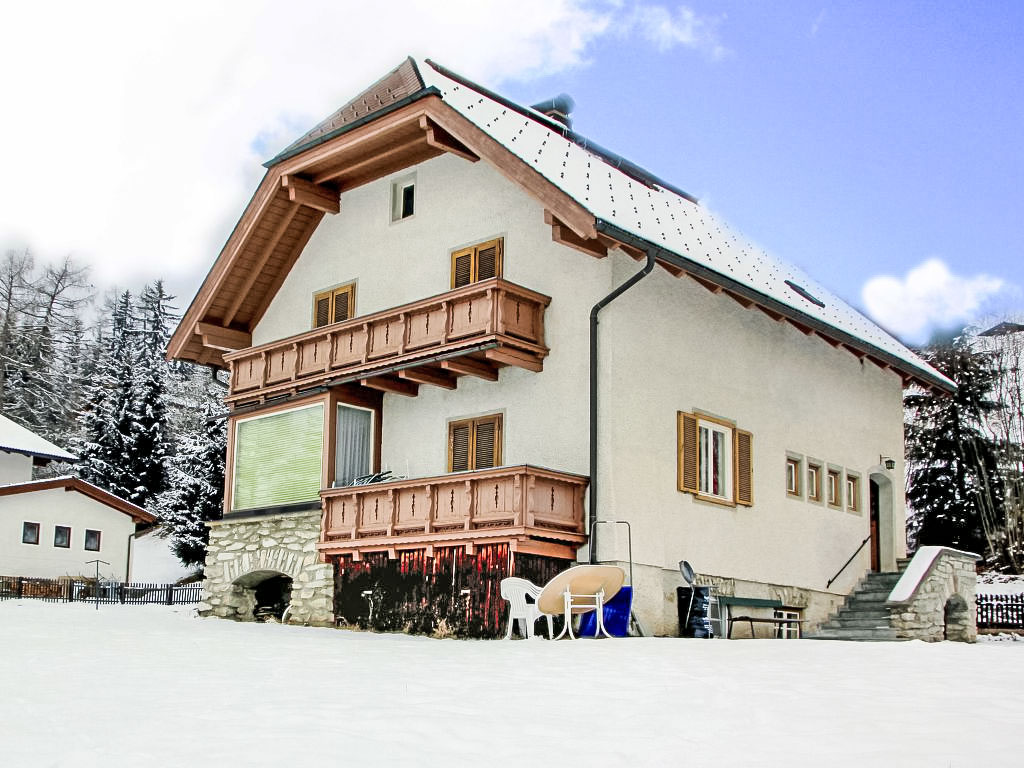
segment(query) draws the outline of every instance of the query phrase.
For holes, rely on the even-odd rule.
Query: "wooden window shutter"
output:
[[[325,293],[316,295],[314,302],[314,328],[318,328],[322,326],[327,325],[330,321],[330,317],[331,293]]]
[[[698,493],[698,429],[696,416],[689,413],[679,412],[677,417],[678,447],[678,485],[680,491]]]
[[[482,244],[476,247],[477,257],[477,273],[475,281],[481,281],[501,275],[501,256],[502,242],[500,238]]]
[[[449,429],[449,472],[466,471],[470,469],[470,446],[472,430],[472,421],[452,423]]]
[[[481,469],[493,467],[500,465],[500,415],[476,421],[474,431],[474,444],[473,448],[474,460],[473,469]]]
[[[454,252],[452,255],[452,288],[456,288],[467,285],[474,282],[474,262],[475,248],[469,248],[461,251]]]
[[[748,506],[753,505],[752,460],[752,433],[737,429],[735,433],[735,500],[737,504]]]
[[[352,314],[352,300],[354,297],[354,285],[348,285],[334,293],[333,301],[334,305],[332,322],[341,322],[348,319]]]

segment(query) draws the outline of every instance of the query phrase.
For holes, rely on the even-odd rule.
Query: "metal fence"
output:
[[[183,585],[100,581],[81,579],[46,579],[27,577],[0,576],[0,600],[11,599],[40,599],[51,602],[69,602],[84,601],[114,604],[160,604],[169,605],[199,603],[202,598],[202,584],[196,583]]]
[[[1024,629],[1024,594],[978,594],[976,598],[977,602],[977,625],[979,629]]]

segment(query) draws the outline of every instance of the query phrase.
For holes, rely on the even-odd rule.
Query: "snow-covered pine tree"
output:
[[[966,337],[960,335],[950,340],[933,344],[921,353],[930,364],[957,384],[957,391],[951,395],[919,390],[908,393],[904,401],[907,418],[905,433],[908,468],[907,501],[912,511],[911,534],[917,545],[943,545],[987,555],[988,550],[979,503],[979,494],[985,480],[998,482],[995,446],[983,429],[986,417],[995,410],[996,404],[991,398],[995,375],[989,354],[972,349]],[[995,497],[1002,497],[997,488]]]
[[[171,463],[169,489],[160,497],[157,507],[161,521],[173,542],[173,549],[183,564],[203,566],[205,560],[209,531],[205,523],[220,518],[222,514],[226,431],[226,421],[217,409],[207,408],[203,410],[202,429],[179,435],[176,454]]]

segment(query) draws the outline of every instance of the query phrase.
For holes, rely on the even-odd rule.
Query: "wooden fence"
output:
[[[202,585],[198,583],[182,585],[100,581],[98,587],[94,580],[71,579],[46,579],[27,577],[0,576],[0,600],[11,599],[40,599],[51,602],[71,602],[82,601],[125,604],[162,604],[169,605],[199,603],[202,598]]]
[[[1024,629],[1024,594],[977,594],[977,628],[982,629]]]

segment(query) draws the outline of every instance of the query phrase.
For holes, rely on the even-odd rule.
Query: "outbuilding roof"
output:
[[[67,492],[77,492],[94,499],[133,518],[136,523],[144,523],[148,524],[156,522],[156,517],[142,508],[90,483],[74,476],[63,476],[59,477],[0,486],[0,497],[62,488]]]
[[[41,458],[68,461],[77,461],[77,457],[8,418],[0,414],[0,450]]]

